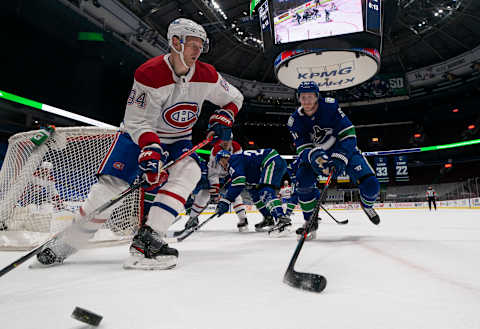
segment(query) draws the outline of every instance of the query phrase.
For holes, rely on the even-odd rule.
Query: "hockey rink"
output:
[[[299,25],[295,17],[286,20],[275,25],[275,36],[276,42],[284,43],[316,38],[362,31],[362,27],[361,2],[355,1],[346,1],[336,0],[335,3],[338,9],[330,11],[330,21],[325,20],[325,10],[330,4],[330,2],[318,7],[319,11],[319,16],[306,21],[302,20]]]
[[[297,244],[294,233],[284,238],[270,238],[264,233],[239,233],[236,229],[236,216],[228,215],[214,219],[182,243],[173,244],[180,252],[179,263],[175,269],[166,271],[128,271],[122,269],[122,263],[127,256],[128,245],[80,251],[60,267],[33,270],[28,268],[30,261],[0,278],[0,316],[2,329],[45,328],[80,329],[93,328],[69,317],[76,305],[104,316],[99,328],[107,329],[156,328],[220,329],[231,328],[293,328],[348,328],[389,329],[422,328],[443,329],[480,328],[480,210],[440,209],[436,212],[419,209],[414,210],[380,210],[381,223],[377,228],[359,211],[332,211],[340,219],[349,218],[349,225],[339,226],[323,214],[316,241],[306,242],[297,261],[296,270],[324,274],[328,281],[327,288],[320,294],[297,290],[282,283],[283,274]],[[0,268],[5,266],[26,252],[0,252]],[[250,213],[250,231],[259,220],[260,214]],[[300,213],[295,213],[295,229],[301,222]],[[174,225],[180,229],[184,220]]]

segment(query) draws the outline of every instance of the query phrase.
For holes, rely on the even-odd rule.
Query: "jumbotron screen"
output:
[[[301,0],[273,0],[272,4],[273,10],[275,44],[294,42],[353,33],[364,31],[362,13],[362,0],[313,0],[309,1]]]

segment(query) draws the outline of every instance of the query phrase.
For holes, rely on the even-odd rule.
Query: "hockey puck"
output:
[[[71,316],[73,318],[77,320],[93,326],[98,326],[101,321],[103,318],[102,316],[91,312],[85,309],[76,306]]]

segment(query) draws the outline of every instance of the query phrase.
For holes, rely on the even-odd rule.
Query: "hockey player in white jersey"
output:
[[[22,195],[19,201],[21,206],[27,206],[31,204],[35,204],[39,206],[43,204],[52,204],[56,210],[63,209],[65,206],[55,185],[55,179],[52,173],[53,164],[45,160],[33,174]]]
[[[220,150],[224,150],[228,151],[232,154],[237,154],[242,152],[242,148],[240,144],[232,139],[228,141],[220,140],[215,143],[211,152],[208,164],[208,178],[210,186],[210,194],[211,200],[216,203],[219,201],[219,197],[220,181],[223,181],[225,185],[230,185],[224,180],[228,179],[229,175],[227,171],[221,166],[220,166],[216,160],[216,156]],[[232,204],[232,208],[238,218],[237,228],[241,232],[248,231],[248,220],[246,215],[246,211],[242,196],[238,195]]]
[[[284,180],[284,185],[280,188],[279,195],[281,198],[283,204],[287,203],[291,196],[292,192],[292,188],[289,184],[288,180]]]
[[[81,217],[92,212],[111,198],[126,189],[136,178],[139,171],[146,182],[146,188],[151,189],[160,186],[145,223],[137,232],[130,247],[131,256],[124,264],[124,268],[145,269],[166,269],[174,267],[177,263],[178,251],[168,246],[164,239],[167,230],[173,220],[184,208],[185,201],[200,179],[200,170],[195,154],[182,160],[167,171],[160,170],[164,164],[177,158],[192,147],[191,137],[193,127],[199,118],[203,102],[207,100],[220,107],[209,119],[209,134],[224,139],[229,139],[234,119],[242,105],[243,96],[236,88],[228,83],[211,65],[198,61],[199,56],[208,49],[208,40],[204,27],[188,19],[180,18],[173,21],[168,28],[167,37],[170,47],[170,53],[150,59],[136,70],[132,89],[129,96],[121,128],[99,169],[99,182],[93,185],[88,198],[80,210],[80,216],[74,225],[51,243],[47,245],[37,257],[40,263],[46,265],[59,264],[84,244],[108,219],[114,208],[111,207],[86,223]]]

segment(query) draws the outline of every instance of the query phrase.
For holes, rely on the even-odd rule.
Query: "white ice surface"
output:
[[[359,211],[333,211],[339,219],[349,218],[350,224],[338,226],[325,216],[318,231],[317,240],[305,243],[296,266],[297,270],[324,274],[328,280],[327,289],[319,295],[292,288],[282,283],[282,277],[297,243],[294,234],[286,238],[272,239],[261,233],[236,233],[236,217],[229,215],[215,219],[183,242],[174,245],[180,252],[179,263],[175,269],[166,271],[148,271],[122,270],[122,263],[127,256],[128,245],[82,251],[68,259],[63,266],[47,269],[28,269],[28,262],[0,278],[0,329],[42,328],[85,329],[90,327],[69,317],[76,305],[104,316],[99,328],[110,329],[133,328],[171,328],[224,329],[228,328],[263,329],[295,328],[442,329],[480,328],[480,210],[441,209],[436,213],[423,210],[380,210],[382,221],[377,228]],[[0,252],[0,267],[5,266],[24,254],[24,252]],[[249,214],[250,230],[259,219],[259,214]],[[302,222],[300,215],[295,214],[295,227]],[[182,227],[183,220],[174,226]]]

